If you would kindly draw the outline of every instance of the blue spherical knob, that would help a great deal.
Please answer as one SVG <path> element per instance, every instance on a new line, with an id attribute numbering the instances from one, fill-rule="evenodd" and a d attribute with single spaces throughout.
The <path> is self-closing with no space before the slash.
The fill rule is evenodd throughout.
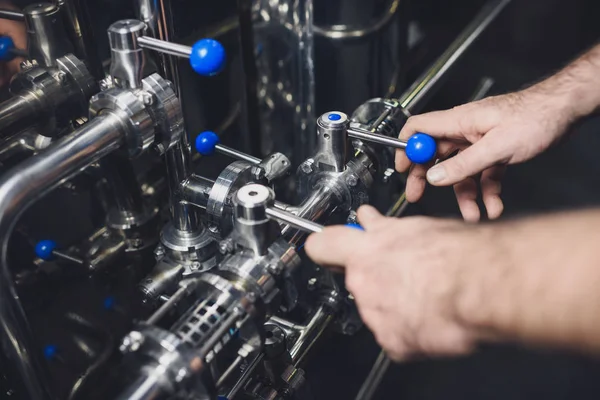
<path id="1" fill-rule="evenodd" d="M 203 156 L 209 156 L 213 154 L 217 145 L 220 143 L 220 139 L 218 135 L 211 131 L 206 131 L 197 136 L 195 143 L 196 150 Z"/>
<path id="2" fill-rule="evenodd" d="M 103 302 L 104 309 L 108 310 L 112 310 L 115 306 L 116 304 L 116 300 L 114 297 L 110 296 L 109 296 L 105 298 Z"/>
<path id="3" fill-rule="evenodd" d="M 40 258 L 46 261 L 53 260 L 53 252 L 57 246 L 56 242 L 51 240 L 42 240 L 36 244 L 35 249 L 35 254 Z"/>
<path id="4" fill-rule="evenodd" d="M 226 59 L 226 55 L 224 47 L 217 41 L 212 39 L 202 39 L 193 45 L 190 57 L 190 65 L 195 72 L 203 76 L 212 76 L 220 72 L 224 67 Z"/>
<path id="5" fill-rule="evenodd" d="M 345 225 L 350 228 L 362 231 L 366 231 L 365 230 L 361 225 L 353 223 L 349 223 Z"/>
<path id="6" fill-rule="evenodd" d="M 437 145 L 434 138 L 424 133 L 418 133 L 409 138 L 405 152 L 408 158 L 412 163 L 419 164 L 427 164 L 433 160 L 437 152 Z"/>
<path id="7" fill-rule="evenodd" d="M 0 36 L 0 61 L 11 61 L 14 57 L 13 51 L 15 47 L 14 43 L 11 37 L 7 36 Z"/>
<path id="8" fill-rule="evenodd" d="M 58 350 L 57 346 L 53 345 L 46 345 L 44 349 L 44 356 L 47 360 L 51 360 L 55 358 L 58 352 Z"/>

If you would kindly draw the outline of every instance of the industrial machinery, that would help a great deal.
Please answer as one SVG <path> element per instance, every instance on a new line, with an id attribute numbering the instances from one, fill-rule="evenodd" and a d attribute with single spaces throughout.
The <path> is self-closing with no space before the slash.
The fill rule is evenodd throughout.
<path id="1" fill-rule="evenodd" d="M 249 138 L 261 138 L 252 155 L 221 143 L 220 134 L 208 130 L 193 137 L 187 128 L 194 113 L 181 76 L 194 72 L 207 80 L 216 79 L 234 53 L 215 39 L 202 39 L 189 46 L 174 42 L 173 11 L 171 2 L 133 1 L 132 14 L 105 27 L 106 49 L 92 47 L 91 9 L 79 1 L 35 4 L 18 11 L 0 9 L 0 17 L 26 23 L 29 49 L 17 49 L 8 37 L 0 41 L 0 57 L 5 61 L 23 56 L 22 71 L 12 79 L 9 98 L 0 105 L 0 226 L 2 245 L 0 249 L 0 334 L 4 393 L 11 398 L 34 400 L 87 398 L 144 399 L 270 399 L 303 398 L 304 368 L 325 333 L 354 335 L 362 326 L 353 300 L 339 276 L 308 261 L 301 250 L 306 236 L 328 224 L 347 224 L 349 229 L 358 229 L 355 211 L 392 180 L 395 149 L 403 149 L 415 164 L 435 162 L 437 144 L 423 132 L 405 142 L 396 138 L 407 118 L 420 107 L 445 74 L 510 1 L 491 0 L 443 55 L 401 97 L 367 99 L 355 110 L 329 111 L 315 118 L 312 42 L 314 33 L 334 41 L 369 35 L 390 22 L 399 3 L 395 0 L 372 29 L 312 27 L 312 2 L 238 2 L 244 94 L 234 110 L 245 117 Z M 80 313 L 66 313 L 70 323 L 87 332 L 70 336 L 68 324 L 55 329 L 71 344 L 50 344 L 39 333 L 44 320 L 44 303 L 55 303 L 67 291 L 68 305 L 96 298 L 99 287 L 105 308 L 120 316 L 114 327 L 98 326 Z M 31 229 L 51 214 L 49 201 L 87 203 L 83 210 L 71 208 L 60 239 L 45 236 L 53 229 Z M 62 350 L 74 345 L 91 359 L 57 374 L 50 371 L 49 364 L 62 362 Z M 360 398 L 369 398 L 383 370 L 377 365 Z M 70 223 L 87 213 L 92 222 L 73 231 Z M 400 215 L 404 202 L 391 200 L 390 215 Z M 89 344 L 105 333 L 100 352 Z M 105 296 L 107 286 L 120 296 Z M 286 39 L 276 43 L 271 38 L 280 34 Z M 23 250 L 36 257 L 22 258 Z"/>

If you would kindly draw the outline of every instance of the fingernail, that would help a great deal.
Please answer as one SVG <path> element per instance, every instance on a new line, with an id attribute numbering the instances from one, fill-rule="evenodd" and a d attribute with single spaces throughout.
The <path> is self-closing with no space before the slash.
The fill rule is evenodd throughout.
<path id="1" fill-rule="evenodd" d="M 447 178 L 447 174 L 445 168 L 442 166 L 438 166 L 431 168 L 427 173 L 427 180 L 431 183 L 433 184 L 438 183 L 446 179 Z"/>

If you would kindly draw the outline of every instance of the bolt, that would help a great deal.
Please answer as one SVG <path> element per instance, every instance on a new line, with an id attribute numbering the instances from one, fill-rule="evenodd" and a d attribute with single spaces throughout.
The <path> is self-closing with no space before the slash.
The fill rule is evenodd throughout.
<path id="1" fill-rule="evenodd" d="M 221 254 L 225 255 L 231 253 L 233 250 L 233 244 L 231 240 L 224 240 L 219 243 L 219 250 Z"/>
<path id="2" fill-rule="evenodd" d="M 384 172 L 383 178 L 383 182 L 388 184 L 395 171 L 393 169 L 389 168 Z"/>
<path id="3" fill-rule="evenodd" d="M 347 221 L 348 224 L 357 224 L 358 222 L 357 215 L 356 211 L 352 210 L 351 210 L 348 216 Z"/>
<path id="4" fill-rule="evenodd" d="M 256 166 L 252 167 L 252 174 L 255 180 L 259 181 L 266 177 L 264 176 L 266 175 L 264 169 L 261 167 Z"/>
<path id="5" fill-rule="evenodd" d="M 130 243 L 133 248 L 138 249 L 142 247 L 143 245 L 143 240 L 139 238 L 135 238 L 130 240 Z"/>
<path id="6" fill-rule="evenodd" d="M 190 269 L 194 271 L 198 271 L 201 267 L 201 263 L 198 261 L 193 261 L 191 265 Z"/>
<path id="7" fill-rule="evenodd" d="M 309 159 L 302 163 L 301 168 L 302 171 L 307 174 L 311 174 L 313 171 L 313 167 L 314 161 L 313 159 Z"/>
<path id="8" fill-rule="evenodd" d="M 351 187 L 355 187 L 358 183 L 358 179 L 356 175 L 352 174 L 346 178 L 346 183 Z"/>
<path id="9" fill-rule="evenodd" d="M 57 74 L 57 77 L 59 81 L 61 84 L 65 84 L 68 82 L 68 78 L 66 73 L 61 71 Z"/>
<path id="10" fill-rule="evenodd" d="M 210 224 L 208 228 L 210 232 L 214 234 L 218 234 L 219 233 L 219 229 L 217 225 L 213 224 Z"/>
<path id="11" fill-rule="evenodd" d="M 317 278 L 313 277 L 308 280 L 308 283 L 307 287 L 309 291 L 315 290 L 317 282 Z"/>
<path id="12" fill-rule="evenodd" d="M 157 246 L 154 251 L 154 254 L 157 260 L 159 260 L 165 256 L 165 250 L 163 246 Z"/>
<path id="13" fill-rule="evenodd" d="M 107 77 L 99 82 L 99 86 L 101 91 L 105 91 L 110 89 L 114 86 L 113 82 L 112 77 L 108 76 Z"/>
<path id="14" fill-rule="evenodd" d="M 141 92 L 139 98 L 146 106 L 151 106 L 154 102 L 154 100 L 153 95 L 147 92 Z"/>

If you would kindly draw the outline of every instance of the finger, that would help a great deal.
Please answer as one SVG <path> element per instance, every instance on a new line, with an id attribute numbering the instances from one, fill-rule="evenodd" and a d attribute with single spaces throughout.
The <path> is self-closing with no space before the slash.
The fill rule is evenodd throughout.
<path id="1" fill-rule="evenodd" d="M 377 209 L 369 205 L 365 205 L 358 209 L 357 214 L 358 220 L 362 227 L 367 230 L 371 229 L 377 226 L 381 223 L 385 221 L 386 219 Z"/>
<path id="2" fill-rule="evenodd" d="M 462 181 L 471 176 L 475 175 L 492 166 L 501 163 L 505 163 L 509 157 L 505 144 L 493 137 L 491 132 L 474 144 L 460 152 L 458 155 L 440 163 L 427 172 L 427 179 L 430 184 L 437 186 L 443 186 L 452 185 Z"/>
<path id="3" fill-rule="evenodd" d="M 406 198 L 409 203 L 415 203 L 419 201 L 423 195 L 426 187 L 426 176 L 427 170 L 425 166 L 421 165 L 412 165 L 407 181 L 405 190 L 406 194 Z"/>
<path id="4" fill-rule="evenodd" d="M 498 165 L 500 166 L 495 166 L 483 171 L 481 178 L 481 188 L 483 200 L 487 211 L 488 218 L 493 220 L 500 217 L 504 210 L 504 206 L 500 196 L 502 187 L 501 182 L 502 179 L 506 170 L 506 165 Z"/>
<path id="5" fill-rule="evenodd" d="M 426 187 L 426 177 L 427 169 L 431 166 L 415 165 L 411 169 L 407 180 L 406 189 L 407 202 L 415 203 L 421 199 Z M 444 158 L 452 153 L 457 149 L 457 145 L 451 142 L 441 142 L 439 148 L 439 157 Z"/>
<path id="6" fill-rule="evenodd" d="M 399 137 L 405 141 L 417 132 L 423 132 L 439 139 L 458 139 L 463 138 L 468 135 L 476 135 L 489 130 L 496 124 L 498 117 L 496 107 L 489 107 L 489 100 L 484 100 L 466 104 L 448 110 L 431 112 L 424 114 L 413 116 L 407 121 L 400 133 Z"/>
<path id="7" fill-rule="evenodd" d="M 477 185 L 475 179 L 471 178 L 467 178 L 467 179 L 454 185 L 454 189 L 459 207 L 464 220 L 468 222 L 478 222 L 480 218 L 480 211 L 477 202 Z"/>
<path id="8" fill-rule="evenodd" d="M 361 244 L 364 246 L 364 237 L 365 233 L 359 230 L 341 226 L 327 227 L 320 233 L 310 235 L 307 240 L 305 246 L 306 253 L 315 263 L 326 266 L 335 266 L 344 267 L 351 258 L 356 255 L 356 249 L 360 248 Z"/>

